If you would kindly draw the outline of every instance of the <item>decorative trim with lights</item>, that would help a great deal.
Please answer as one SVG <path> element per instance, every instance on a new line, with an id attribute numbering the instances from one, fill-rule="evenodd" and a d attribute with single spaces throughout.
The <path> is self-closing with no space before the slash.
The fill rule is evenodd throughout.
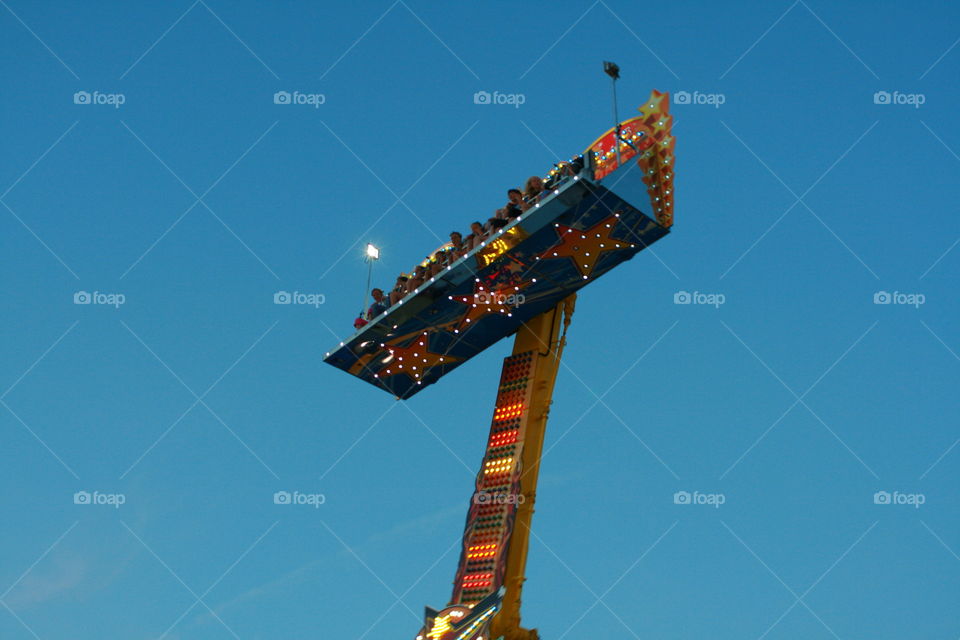
<path id="1" fill-rule="evenodd" d="M 520 492 L 520 462 L 527 417 L 527 411 L 532 391 L 531 382 L 539 355 L 532 351 L 507 357 L 504 361 L 487 447 L 471 500 L 463 540 L 463 545 L 451 602 L 469 605 L 479 602 L 502 586 L 510 540 L 516 511 L 523 498 Z"/>
<path id="2" fill-rule="evenodd" d="M 593 143 L 587 152 L 592 161 L 595 180 L 600 180 L 636 157 L 656 217 L 660 226 L 669 227 L 673 224 L 673 174 L 675 139 L 672 135 L 672 116 L 669 112 L 669 93 L 653 90 L 648 100 L 638 108 L 642 115 L 619 124 L 620 133 L 618 142 L 616 129 L 611 129 Z M 619 161 L 616 147 L 619 141 Z"/>

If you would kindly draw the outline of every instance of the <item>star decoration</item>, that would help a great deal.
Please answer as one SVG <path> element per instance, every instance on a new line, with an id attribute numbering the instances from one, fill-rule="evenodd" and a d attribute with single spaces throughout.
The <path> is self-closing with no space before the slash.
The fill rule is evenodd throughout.
<path id="1" fill-rule="evenodd" d="M 412 340 L 407 347 L 391 344 L 385 345 L 385 350 L 389 352 L 388 360 L 385 365 L 374 377 L 383 378 L 399 374 L 405 374 L 419 384 L 431 368 L 435 366 L 457 362 L 463 358 L 431 352 L 429 348 L 429 332 L 424 332 Z"/>
<path id="2" fill-rule="evenodd" d="M 604 252 L 635 248 L 635 244 L 612 237 L 613 231 L 619 222 L 620 212 L 614 214 L 596 224 L 588 229 L 580 230 L 560 224 L 555 225 L 561 243 L 540 254 L 539 259 L 559 258 L 570 257 L 583 278 L 588 279 L 592 273 L 600 256 Z"/>
<path id="3" fill-rule="evenodd" d="M 504 268 L 508 271 L 513 275 L 528 271 L 529 267 L 520 263 L 518 260 L 514 260 Z"/>
<path id="4" fill-rule="evenodd" d="M 449 296 L 449 299 L 466 305 L 466 313 L 452 324 L 454 333 L 459 333 L 463 328 L 468 328 L 479 320 L 489 315 L 496 314 L 502 314 L 508 317 L 512 316 L 512 312 L 523 301 L 520 292 L 528 283 L 522 283 L 515 285 L 502 285 L 498 288 L 488 286 L 478 280 L 474 282 L 473 294 L 461 296 Z"/>

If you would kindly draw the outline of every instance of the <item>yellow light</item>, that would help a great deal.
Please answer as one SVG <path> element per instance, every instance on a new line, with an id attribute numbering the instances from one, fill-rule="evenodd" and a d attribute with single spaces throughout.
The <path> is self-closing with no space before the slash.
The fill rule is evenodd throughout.
<path id="1" fill-rule="evenodd" d="M 488 558 L 496 555 L 497 544 L 489 544 L 485 545 L 477 545 L 471 546 L 468 550 L 467 557 L 471 559 L 480 558 Z"/>
<path id="2" fill-rule="evenodd" d="M 481 267 L 491 264 L 494 260 L 514 246 L 520 241 L 526 238 L 526 234 L 519 226 L 513 226 L 505 231 L 496 239 L 489 242 L 484 249 L 476 254 Z"/>
<path id="3" fill-rule="evenodd" d="M 513 457 L 505 457 L 491 460 L 485 463 L 484 474 L 501 473 L 511 468 L 513 461 Z"/>
<path id="4" fill-rule="evenodd" d="M 452 630 L 452 626 L 450 622 L 449 616 L 440 616 L 435 619 L 433 627 L 427 635 L 428 638 L 433 638 L 434 640 L 438 640 L 444 636 L 447 633 Z"/>
<path id="5" fill-rule="evenodd" d="M 518 417 L 522 414 L 523 408 L 523 403 L 516 403 L 495 408 L 494 421 L 500 421 Z"/>

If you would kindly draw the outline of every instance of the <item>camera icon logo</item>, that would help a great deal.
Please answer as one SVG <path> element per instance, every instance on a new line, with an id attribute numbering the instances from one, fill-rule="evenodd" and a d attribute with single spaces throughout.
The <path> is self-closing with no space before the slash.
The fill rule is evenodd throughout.
<path id="1" fill-rule="evenodd" d="M 79 491 L 74 493 L 73 498 L 74 504 L 83 505 L 91 504 L 91 494 L 86 491 Z"/>
<path id="2" fill-rule="evenodd" d="M 892 297 L 890 293 L 885 291 L 879 291 L 874 293 L 873 299 L 873 303 L 882 305 L 891 304 L 892 300 Z"/>
<path id="3" fill-rule="evenodd" d="M 880 105 L 891 104 L 891 94 L 886 91 L 879 91 L 874 93 L 873 98 L 874 103 Z"/>
<path id="4" fill-rule="evenodd" d="M 473 99 L 474 103 L 479 105 L 492 103 L 492 97 L 490 93 L 486 91 L 479 91 L 473 94 Z"/>
<path id="5" fill-rule="evenodd" d="M 85 291 L 76 291 L 73 296 L 73 303 L 83 305 L 91 303 L 92 299 L 90 293 Z"/>
<path id="6" fill-rule="evenodd" d="M 673 494 L 673 500 L 674 504 L 683 505 L 691 503 L 691 494 L 686 491 L 678 491 Z"/>
<path id="7" fill-rule="evenodd" d="M 674 304 L 691 304 L 692 300 L 692 297 L 690 293 L 686 291 L 679 291 L 674 294 Z"/>
<path id="8" fill-rule="evenodd" d="M 73 94 L 73 102 L 80 105 L 91 104 L 91 94 L 86 91 L 78 91 Z"/>
<path id="9" fill-rule="evenodd" d="M 291 94 L 286 91 L 279 91 L 274 93 L 273 99 L 274 104 L 291 104 Z"/>
<path id="10" fill-rule="evenodd" d="M 680 105 L 691 104 L 691 94 L 686 91 L 679 91 L 674 94 L 674 103 Z"/>
<path id="11" fill-rule="evenodd" d="M 284 491 L 278 491 L 273 494 L 273 500 L 274 504 L 283 505 L 291 504 L 292 498 L 290 492 Z"/>
<path id="12" fill-rule="evenodd" d="M 278 291 L 274 293 L 273 300 L 274 304 L 283 305 L 292 304 L 292 298 L 290 293 L 286 291 Z"/>
<path id="13" fill-rule="evenodd" d="M 879 491 L 875 492 L 873 498 L 874 504 L 882 505 L 891 504 L 891 494 L 886 491 Z"/>

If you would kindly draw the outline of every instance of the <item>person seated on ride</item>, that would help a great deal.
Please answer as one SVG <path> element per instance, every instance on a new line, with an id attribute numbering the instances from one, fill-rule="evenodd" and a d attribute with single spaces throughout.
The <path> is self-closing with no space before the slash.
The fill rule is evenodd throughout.
<path id="1" fill-rule="evenodd" d="M 584 165 L 583 156 L 579 156 L 571 161 L 566 161 L 555 164 L 550 176 L 544 185 L 544 190 L 548 192 L 555 190 L 558 186 L 566 181 L 570 178 L 577 176 L 582 172 Z"/>
<path id="2" fill-rule="evenodd" d="M 380 288 L 374 288 L 371 293 L 373 298 L 373 302 L 367 311 L 366 320 L 372 320 L 388 309 L 389 305 L 389 301 Z"/>
<path id="3" fill-rule="evenodd" d="M 450 239 L 451 247 L 448 251 L 449 265 L 454 262 L 465 253 L 464 241 L 460 232 L 455 231 L 450 233 Z"/>
<path id="4" fill-rule="evenodd" d="M 452 256 L 453 251 L 449 245 L 443 245 L 445 246 L 436 252 L 435 257 L 437 265 L 436 275 L 442 272 L 446 268 L 453 263 Z"/>
<path id="5" fill-rule="evenodd" d="M 451 266 L 458 260 L 461 255 L 462 249 L 462 241 L 457 232 L 456 236 L 457 240 L 457 244 L 453 242 L 454 234 L 451 234 L 451 242 L 445 245 L 438 255 L 441 271 Z"/>
<path id="6" fill-rule="evenodd" d="M 443 257 L 445 252 L 441 248 L 429 257 L 429 262 L 427 265 L 427 278 L 432 278 L 439 274 L 443 267 Z"/>
<path id="7" fill-rule="evenodd" d="M 367 322 L 363 317 L 362 311 L 354 321 L 353 325 L 356 330 L 358 330 L 365 326 Z"/>
<path id="8" fill-rule="evenodd" d="M 512 188 L 507 191 L 508 198 L 508 202 L 504 209 L 508 220 L 511 220 L 521 216 L 523 212 L 530 207 L 523 200 L 523 193 L 518 189 Z"/>
<path id="9" fill-rule="evenodd" d="M 566 175 L 564 172 L 565 163 L 556 163 L 554 166 L 554 170 L 550 173 L 544 183 L 544 191 L 550 191 L 556 188 Z"/>
<path id="10" fill-rule="evenodd" d="M 406 294 L 406 284 L 408 280 L 408 276 L 403 275 L 398 276 L 394 288 L 390 291 L 389 301 L 391 306 L 400 301 Z"/>
<path id="11" fill-rule="evenodd" d="M 411 293 L 421 286 L 426 279 L 427 272 L 425 267 L 421 264 L 416 266 L 413 275 L 408 280 L 406 284 L 406 290 L 407 294 Z"/>
<path id="12" fill-rule="evenodd" d="M 526 181 L 525 188 L 525 197 L 530 206 L 540 201 L 546 190 L 544 183 L 541 177 L 537 176 L 532 176 Z"/>
<path id="13" fill-rule="evenodd" d="M 466 251 L 468 252 L 479 246 L 485 237 L 485 232 L 481 223 L 477 221 L 470 224 L 471 233 L 464 241 Z"/>
<path id="14" fill-rule="evenodd" d="M 508 220 L 506 210 L 506 206 L 494 210 L 493 218 L 489 219 L 485 225 L 485 227 L 489 229 L 491 227 L 490 220 L 495 219 L 502 220 L 505 225 Z M 496 229 L 493 230 L 496 231 Z"/>

